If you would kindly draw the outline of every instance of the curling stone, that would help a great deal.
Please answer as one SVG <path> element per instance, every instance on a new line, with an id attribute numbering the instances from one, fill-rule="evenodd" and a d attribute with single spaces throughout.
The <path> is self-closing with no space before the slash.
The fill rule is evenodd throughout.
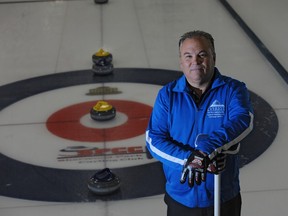
<path id="1" fill-rule="evenodd" d="M 120 188 L 120 180 L 114 173 L 113 174 L 109 168 L 106 168 L 97 172 L 89 179 L 88 184 L 88 189 L 94 193 L 98 195 L 105 195 L 110 194 L 114 192 Z"/>
<path id="2" fill-rule="evenodd" d="M 107 75 L 112 73 L 114 68 L 114 67 L 112 63 L 113 58 L 112 54 L 102 49 L 99 49 L 96 53 L 92 55 L 92 59 L 93 63 L 92 71 L 93 71 L 95 75 Z"/>
<path id="3" fill-rule="evenodd" d="M 94 0 L 95 4 L 103 4 L 108 3 L 108 0 Z"/>
<path id="4" fill-rule="evenodd" d="M 96 105 L 90 110 L 90 115 L 93 120 L 100 121 L 104 121 L 113 119 L 116 115 L 116 110 L 113 106 L 109 104 L 105 101 L 98 101 Z"/>

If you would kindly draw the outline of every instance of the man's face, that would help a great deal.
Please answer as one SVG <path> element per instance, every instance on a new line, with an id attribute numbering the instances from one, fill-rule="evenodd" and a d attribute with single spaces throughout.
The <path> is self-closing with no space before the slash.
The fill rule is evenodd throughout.
<path id="1" fill-rule="evenodd" d="M 206 39 L 202 37 L 194 37 L 196 38 L 188 39 L 184 40 L 184 41 L 180 47 L 180 67 L 190 85 L 194 87 L 199 88 L 204 85 L 208 85 L 213 76 L 214 72 L 215 60 L 210 42 Z"/>

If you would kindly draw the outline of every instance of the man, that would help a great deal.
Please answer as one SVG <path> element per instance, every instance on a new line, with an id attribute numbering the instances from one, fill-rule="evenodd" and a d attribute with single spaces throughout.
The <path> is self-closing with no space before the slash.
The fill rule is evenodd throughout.
<path id="1" fill-rule="evenodd" d="M 213 37 L 208 33 L 201 31 L 192 31 L 184 34 L 179 41 L 180 67 L 184 74 L 178 79 L 167 84 L 160 90 L 157 96 L 146 133 L 146 145 L 153 157 L 162 162 L 166 180 L 166 191 L 164 200 L 167 205 L 167 216 L 182 216 L 213 215 L 214 193 L 214 175 L 221 172 L 221 216 L 239 216 L 241 211 L 241 202 L 238 158 L 239 142 L 250 133 L 253 127 L 253 113 L 249 97 L 249 93 L 244 83 L 223 75 L 219 71 L 215 66 L 216 56 Z"/>

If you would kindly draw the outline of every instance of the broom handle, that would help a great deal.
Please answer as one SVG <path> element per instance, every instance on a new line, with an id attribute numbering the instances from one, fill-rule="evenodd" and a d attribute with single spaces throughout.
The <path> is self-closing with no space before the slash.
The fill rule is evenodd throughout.
<path id="1" fill-rule="evenodd" d="M 218 175 L 214 175 L 214 194 L 215 192 L 214 197 L 214 216 L 220 216 L 221 196 L 221 192 L 220 194 L 221 188 L 221 176 L 219 173 Z"/>

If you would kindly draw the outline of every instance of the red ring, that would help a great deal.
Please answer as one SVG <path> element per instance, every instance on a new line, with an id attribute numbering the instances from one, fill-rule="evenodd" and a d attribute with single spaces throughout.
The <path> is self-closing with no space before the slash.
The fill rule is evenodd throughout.
<path id="1" fill-rule="evenodd" d="M 90 113 L 90 109 L 97 103 L 97 101 L 93 101 L 76 104 L 62 109 L 52 114 L 48 119 L 46 123 L 47 129 L 53 134 L 62 138 L 77 141 L 98 142 L 119 140 L 131 138 L 137 136 L 144 134 L 147 126 L 148 122 L 152 109 L 152 107 L 145 104 L 130 101 L 120 100 L 104 100 L 116 108 L 116 116 L 118 111 L 123 113 L 127 115 L 128 119 L 125 123 L 119 126 L 108 128 L 99 129 L 95 128 L 90 128 L 85 126 L 80 123 L 80 119 L 85 115 Z"/>

